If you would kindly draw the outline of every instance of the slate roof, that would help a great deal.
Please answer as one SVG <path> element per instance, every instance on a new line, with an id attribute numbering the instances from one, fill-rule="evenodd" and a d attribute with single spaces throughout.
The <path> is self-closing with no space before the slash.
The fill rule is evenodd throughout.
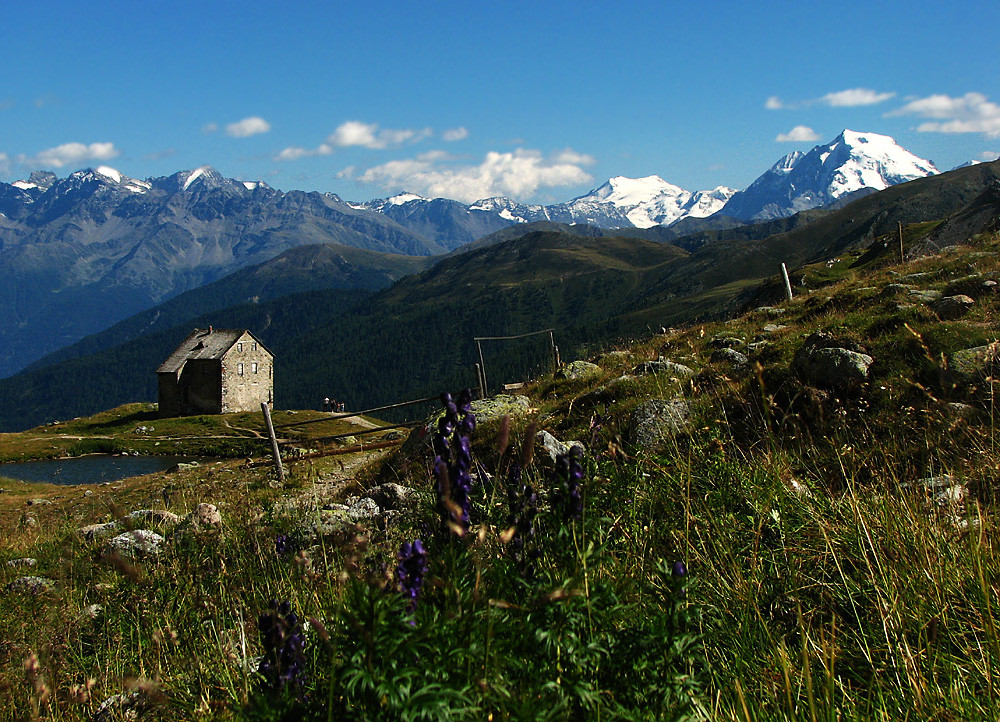
<path id="1" fill-rule="evenodd" d="M 245 329 L 210 329 L 195 329 L 159 367 L 156 373 L 178 373 L 188 360 L 220 360 L 244 334 L 249 332 Z M 255 341 L 263 348 L 262 344 L 254 337 Z"/>

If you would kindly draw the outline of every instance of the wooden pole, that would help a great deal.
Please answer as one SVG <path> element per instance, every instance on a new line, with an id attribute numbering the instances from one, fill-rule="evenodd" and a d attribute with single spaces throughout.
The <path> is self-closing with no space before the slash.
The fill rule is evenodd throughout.
<path id="1" fill-rule="evenodd" d="M 549 331 L 550 349 L 554 366 L 553 368 L 553 372 L 557 371 L 559 367 L 558 350 L 554 343 L 554 336 L 552 331 Z"/>
<path id="2" fill-rule="evenodd" d="M 787 298 L 790 302 L 793 298 L 792 287 L 791 288 L 790 278 L 787 269 L 786 264 L 783 262 L 781 265 L 786 291 Z"/>
<path id="3" fill-rule="evenodd" d="M 902 264 L 905 260 L 905 257 L 903 241 L 903 231 L 901 222 L 898 222 L 898 234 L 900 257 L 900 261 Z"/>
<path id="4" fill-rule="evenodd" d="M 482 373 L 482 368 L 480 364 L 476 362 L 475 366 L 476 378 L 476 382 L 478 386 L 479 394 L 480 399 L 485 397 L 483 390 L 484 387 Z"/>
<path id="5" fill-rule="evenodd" d="M 481 346 L 481 341 L 476 340 L 480 362 L 480 369 L 481 389 L 482 397 L 485 399 L 488 395 L 485 365 L 484 359 Z"/>
<path id="6" fill-rule="evenodd" d="M 275 465 L 278 475 L 279 481 L 283 484 L 285 480 L 284 472 L 281 460 L 280 452 L 274 430 L 269 410 L 269 406 L 266 402 L 262 402 L 261 405 L 263 415 L 267 429 Z"/>

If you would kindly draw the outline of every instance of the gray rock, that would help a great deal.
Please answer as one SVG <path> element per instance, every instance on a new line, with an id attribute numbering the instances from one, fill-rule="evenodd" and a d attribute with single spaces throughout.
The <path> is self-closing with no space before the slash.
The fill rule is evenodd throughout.
<path id="1" fill-rule="evenodd" d="M 967 387 L 988 377 L 996 377 L 1000 371 L 1000 343 L 995 342 L 987 345 L 961 350 L 946 355 L 944 371 L 945 382 L 962 387 Z"/>
<path id="2" fill-rule="evenodd" d="M 910 285 L 898 283 L 891 283 L 886 286 L 878 295 L 879 298 L 891 298 L 905 294 L 914 289 L 914 287 Z"/>
<path id="3" fill-rule="evenodd" d="M 603 373 L 601 367 L 588 361 L 576 360 L 565 365 L 555 372 L 555 378 L 560 379 L 573 380 L 587 378 L 597 376 Z"/>
<path id="4" fill-rule="evenodd" d="M 911 483 L 904 484 L 900 487 L 904 490 L 923 494 L 930 503 L 939 508 L 956 506 L 965 502 L 967 495 L 967 488 L 966 483 L 951 475 L 939 475 L 918 480 Z"/>
<path id="5" fill-rule="evenodd" d="M 221 515 L 215 505 L 207 503 L 200 503 L 185 519 L 191 526 L 194 531 L 201 533 L 213 533 L 221 530 L 223 522 Z"/>
<path id="6" fill-rule="evenodd" d="M 787 313 L 787 309 L 778 307 L 768 306 L 763 306 L 756 309 L 758 311 L 771 318 L 781 317 Z"/>
<path id="7" fill-rule="evenodd" d="M 623 366 L 629 363 L 632 355 L 626 351 L 610 351 L 600 356 L 598 360 L 600 364 L 607 366 Z"/>
<path id="8" fill-rule="evenodd" d="M 633 373 L 637 375 L 646 375 L 660 373 L 666 374 L 674 378 L 683 379 L 691 378 L 695 375 L 695 371 L 687 366 L 665 359 L 661 358 L 653 361 L 647 361 L 639 364 L 634 368 Z"/>
<path id="9" fill-rule="evenodd" d="M 162 536 L 150 530 L 142 529 L 137 529 L 120 534 L 112 538 L 107 542 L 108 548 L 134 556 L 143 555 L 158 555 L 162 550 L 162 546 L 165 540 Z"/>
<path id="10" fill-rule="evenodd" d="M 929 303 L 933 302 L 941 298 L 943 294 L 939 291 L 931 290 L 909 290 L 909 296 L 914 299 L 922 302 Z"/>
<path id="11" fill-rule="evenodd" d="M 383 510 L 401 510 L 415 506 L 419 500 L 418 492 L 414 489 L 390 482 L 386 482 L 370 490 L 366 495 Z"/>
<path id="12" fill-rule="evenodd" d="M 7 561 L 5 566 L 12 568 L 33 567 L 37 565 L 37 560 L 33 558 L 20 558 Z"/>
<path id="13" fill-rule="evenodd" d="M 80 622 L 91 621 L 97 619 L 103 611 L 103 606 L 95 603 L 83 608 L 77 617 L 77 621 Z"/>
<path id="14" fill-rule="evenodd" d="M 837 345 L 845 342 L 823 333 L 813 333 L 797 351 L 792 362 L 792 370 L 807 384 L 822 388 L 845 389 L 854 387 L 866 381 L 873 358 L 856 350 Z"/>
<path id="15" fill-rule="evenodd" d="M 76 531 L 85 541 L 96 541 L 108 538 L 116 534 L 121 531 L 123 527 L 119 522 L 114 521 L 101 524 L 94 524 L 83 527 Z"/>
<path id="16" fill-rule="evenodd" d="M 181 517 L 171 512 L 163 510 L 141 509 L 129 513 L 122 521 L 129 524 L 137 524 L 167 526 L 172 526 L 180 523 Z"/>
<path id="17" fill-rule="evenodd" d="M 772 323 L 770 324 L 766 324 L 763 328 L 763 332 L 767 334 L 772 334 L 787 328 L 787 325 L 777 324 Z"/>
<path id="18" fill-rule="evenodd" d="M 932 310 L 943 320 L 956 320 L 966 316 L 975 304 L 974 299 L 966 295 L 955 295 L 943 297 L 931 304 Z"/>
<path id="19" fill-rule="evenodd" d="M 746 346 L 745 342 L 741 339 L 733 337 L 717 336 L 708 341 L 707 347 L 713 349 L 736 349 L 743 348 Z"/>
<path id="20" fill-rule="evenodd" d="M 550 461 L 554 463 L 559 455 L 567 454 L 573 446 L 577 446 L 584 450 L 584 445 L 578 441 L 574 441 L 568 444 L 562 442 L 547 431 L 543 430 L 536 433 L 536 444 L 540 446 L 547 454 Z"/>
<path id="21" fill-rule="evenodd" d="M 370 520 L 378 516 L 381 512 L 379 506 L 370 498 L 365 497 L 356 500 L 348 506 L 347 514 L 352 521 L 361 522 Z"/>
<path id="22" fill-rule="evenodd" d="M 631 415 L 629 439 L 635 447 L 650 450 L 657 450 L 674 437 L 686 431 L 690 426 L 690 407 L 685 398 L 677 396 L 670 399 L 650 399 L 636 408 Z"/>
<path id="23" fill-rule="evenodd" d="M 26 505 L 31 506 L 48 506 L 53 504 L 52 500 L 41 498 L 35 498 L 27 500 Z"/>
<path id="24" fill-rule="evenodd" d="M 960 295 L 965 295 L 977 299 L 992 294 L 996 292 L 997 284 L 995 280 L 985 278 L 980 274 L 975 274 L 956 279 L 948 283 L 943 292 L 944 297 Z"/>
<path id="25" fill-rule="evenodd" d="M 748 356 L 730 347 L 724 347 L 713 351 L 709 360 L 714 363 L 721 363 L 728 364 L 736 370 L 742 371 L 747 369 L 749 364 Z"/>
<path id="26" fill-rule="evenodd" d="M 6 585 L 5 590 L 10 593 L 33 594 L 39 594 L 53 590 L 56 584 L 54 580 L 43 577 L 35 576 L 23 576 L 15 579 Z"/>
<path id="27" fill-rule="evenodd" d="M 528 397 L 521 395 L 507 395 L 501 394 L 487 398 L 473 401 L 471 407 L 478 423 L 501 418 L 505 416 L 524 416 L 532 409 Z"/>
<path id="28" fill-rule="evenodd" d="M 108 698 L 101 703 L 91 718 L 92 722 L 134 722 L 139 720 L 141 712 L 145 709 L 144 699 L 139 691 L 119 693 Z"/>

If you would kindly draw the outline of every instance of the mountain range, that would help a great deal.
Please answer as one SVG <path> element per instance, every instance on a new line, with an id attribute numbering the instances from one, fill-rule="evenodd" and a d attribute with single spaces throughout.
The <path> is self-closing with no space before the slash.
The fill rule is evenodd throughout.
<path id="1" fill-rule="evenodd" d="M 261 182 L 231 180 L 208 166 L 147 180 L 132 179 L 109 167 L 81 170 L 61 179 L 49 172 L 33 172 L 27 180 L 0 184 L 0 322 L 0 377 L 11 375 L 41 357 L 176 296 L 300 246 L 332 243 L 391 254 L 430 256 L 451 252 L 497 231 L 536 222 L 649 232 L 648 238 L 667 240 L 664 230 L 683 227 L 685 234 L 781 217 L 937 172 L 930 162 L 917 159 L 885 136 L 845 131 L 834 140 L 807 153 L 787 156 L 742 193 L 726 187 L 689 193 L 657 176 L 636 179 L 618 177 L 570 202 L 545 206 L 520 204 L 505 198 L 490 198 L 468 205 L 446 199 L 423 199 L 409 193 L 366 203 L 349 203 L 335 195 L 298 191 L 281 192 Z"/>
<path id="2" fill-rule="evenodd" d="M 0 430 L 14 430 L 56 418 L 80 415 L 128 401 L 155 399 L 155 367 L 195 327 L 251 327 L 276 355 L 276 400 L 281 408 L 302 408 L 329 394 L 358 409 L 473 383 L 472 366 L 478 359 L 471 337 L 512 335 L 543 328 L 557 328 L 556 339 L 567 361 L 620 338 L 698 319 L 715 318 L 778 299 L 784 288 L 776 280 L 781 263 L 787 263 L 798 289 L 802 278 L 796 267 L 867 249 L 866 258 L 896 253 L 899 226 L 903 228 L 908 250 L 931 249 L 1000 228 L 1000 162 L 973 166 L 889 187 L 833 208 L 811 209 L 785 219 L 707 231 L 674 243 L 549 222 L 513 226 L 461 253 L 420 261 L 434 265 L 423 271 L 386 263 L 366 286 L 351 280 L 363 265 L 377 261 L 377 252 L 344 266 L 348 248 L 329 246 L 294 248 L 275 258 L 190 292 L 36 362 L 30 368 L 0 382 Z M 514 380 L 537 371 L 547 358 L 545 346 L 528 340 L 510 349 L 498 344 L 484 349 L 491 382 Z M 349 282 L 337 288 L 319 288 L 323 278 L 345 275 Z M 633 229 L 633 235 L 669 229 Z"/>

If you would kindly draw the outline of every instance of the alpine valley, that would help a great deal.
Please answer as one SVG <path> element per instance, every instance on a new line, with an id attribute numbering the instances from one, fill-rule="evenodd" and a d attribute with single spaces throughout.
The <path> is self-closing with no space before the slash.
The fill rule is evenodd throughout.
<path id="1" fill-rule="evenodd" d="M 630 334 L 698 318 L 719 317 L 767 297 L 782 261 L 790 268 L 882 242 L 902 226 L 911 245 L 945 242 L 949 228 L 984 230 L 997 216 L 975 210 L 994 207 L 1000 163 L 979 164 L 940 174 L 932 163 L 910 154 L 885 135 L 845 131 L 829 143 L 781 159 L 743 192 L 724 187 L 690 193 L 655 176 L 639 179 L 619 177 L 570 202 L 541 207 L 495 197 L 468 204 L 407 194 L 364 203 L 349 203 L 332 194 L 275 190 L 264 183 L 230 180 L 208 167 L 145 180 L 131 179 L 108 167 L 78 171 L 63 179 L 42 171 L 0 190 L 0 375 L 0 431 L 23 428 L 56 418 L 81 415 L 127 401 L 156 399 L 153 369 L 193 326 L 250 327 L 277 355 L 276 400 L 279 407 L 307 407 L 328 393 L 358 408 L 424 392 L 435 382 L 471 383 L 473 336 L 514 334 L 554 326 L 565 358 Z M 531 373 L 545 356 L 522 348 L 489 354 L 488 365 L 501 377 Z"/>

